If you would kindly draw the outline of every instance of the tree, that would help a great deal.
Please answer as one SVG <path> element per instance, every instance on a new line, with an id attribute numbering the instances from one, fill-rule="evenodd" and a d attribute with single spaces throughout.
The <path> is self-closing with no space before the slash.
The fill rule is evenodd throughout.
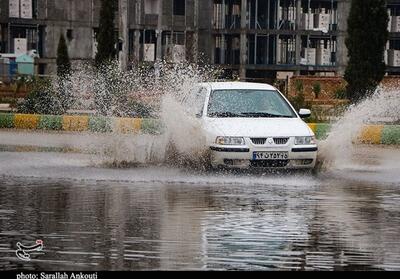
<path id="1" fill-rule="evenodd" d="M 73 101 L 72 98 L 72 89 L 70 77 L 71 73 L 71 65 L 68 53 L 68 50 L 65 39 L 63 34 L 61 34 L 58 46 L 56 64 L 57 62 L 57 77 L 58 75 L 57 83 L 54 94 L 52 94 L 53 102 L 57 103 L 58 111 L 63 112 L 67 111 L 71 106 Z M 48 93 L 47 96 L 51 96 Z"/>
<path id="2" fill-rule="evenodd" d="M 68 53 L 68 50 L 65 39 L 63 34 L 61 34 L 58 45 L 57 56 L 56 62 L 57 66 L 57 75 L 60 77 L 64 77 L 70 74 L 71 70 L 71 65 Z"/>
<path id="3" fill-rule="evenodd" d="M 26 98 L 22 102 L 18 104 L 18 112 L 22 113 L 37 114 L 41 114 L 60 115 L 65 112 L 64 108 L 62 107 L 51 79 L 41 78 L 35 78 L 32 84 L 32 88 Z"/>
<path id="4" fill-rule="evenodd" d="M 345 73 L 345 79 L 348 84 L 346 90 L 348 98 L 353 102 L 359 101 L 373 93 L 376 88 L 382 80 L 385 74 L 384 52 L 388 37 L 388 18 L 386 0 L 352 0 L 350 14 L 348 20 L 348 35 L 345 42 L 348 50 L 349 61 Z"/>
<path id="5" fill-rule="evenodd" d="M 101 0 L 100 21 L 99 26 L 99 30 L 97 36 L 98 47 L 97 48 L 97 53 L 95 57 L 95 62 L 96 66 L 100 66 L 105 63 L 115 58 L 116 54 L 116 47 L 115 47 L 117 40 L 116 41 L 115 31 L 114 27 L 115 13 L 117 6 L 118 1 L 112 0 Z"/>

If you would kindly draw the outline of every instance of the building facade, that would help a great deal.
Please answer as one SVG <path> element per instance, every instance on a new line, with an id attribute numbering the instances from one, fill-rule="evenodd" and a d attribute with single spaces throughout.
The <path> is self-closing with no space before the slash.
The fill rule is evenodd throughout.
<path id="1" fill-rule="evenodd" d="M 120 43 L 119 55 L 122 67 L 126 68 L 135 63 L 151 63 L 159 59 L 165 59 L 175 63 L 183 60 L 220 65 L 225 69 L 227 76 L 239 76 L 243 79 L 256 80 L 280 78 L 284 79 L 291 75 L 310 74 L 330 76 L 343 74 L 346 66 L 347 54 L 345 43 L 347 23 L 351 0 L 114 0 L 119 2 L 116 12 L 116 30 Z M 96 51 L 96 33 L 98 29 L 100 8 L 100 0 L 2 0 L 0 4 L 0 53 L 23 53 L 34 49 L 41 56 L 37 61 L 37 70 L 39 74 L 50 74 L 55 72 L 55 62 L 60 34 L 64 34 L 67 40 L 70 57 L 73 62 L 86 61 L 94 58 Z M 390 38 L 385 55 L 388 74 L 397 74 L 400 70 L 400 0 L 389 0 L 388 5 Z"/>

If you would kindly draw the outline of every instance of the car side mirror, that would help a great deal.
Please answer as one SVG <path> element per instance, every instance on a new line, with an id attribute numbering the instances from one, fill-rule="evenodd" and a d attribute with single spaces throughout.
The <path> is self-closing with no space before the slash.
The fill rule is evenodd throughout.
<path id="1" fill-rule="evenodd" d="M 303 118 L 307 118 L 311 116 L 311 111 L 308 109 L 300 109 L 299 114 L 300 117 Z"/>

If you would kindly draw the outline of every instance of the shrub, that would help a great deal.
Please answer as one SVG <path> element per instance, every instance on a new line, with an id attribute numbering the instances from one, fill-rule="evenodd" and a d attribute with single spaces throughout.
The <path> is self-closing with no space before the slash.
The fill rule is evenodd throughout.
<path id="1" fill-rule="evenodd" d="M 318 99 L 321 92 L 321 83 L 319 82 L 317 82 L 313 84 L 313 91 L 315 95 L 315 98 Z"/>
<path id="2" fill-rule="evenodd" d="M 303 82 L 299 80 L 297 80 L 295 81 L 295 85 L 296 95 L 294 96 L 289 98 L 289 100 L 296 110 L 298 111 L 302 108 L 307 108 L 308 106 L 306 103 L 304 93 L 304 89 Z"/>
<path id="3" fill-rule="evenodd" d="M 335 93 L 335 98 L 338 99 L 346 99 L 347 97 L 347 95 L 346 88 L 342 87 L 340 87 L 336 89 L 334 93 Z"/>
<path id="4" fill-rule="evenodd" d="M 37 79 L 34 83 L 32 89 L 25 100 L 18 104 L 17 108 L 19 113 L 34 114 L 46 114 L 59 115 L 65 112 L 61 105 L 61 101 L 54 91 L 51 81 L 47 79 Z"/>

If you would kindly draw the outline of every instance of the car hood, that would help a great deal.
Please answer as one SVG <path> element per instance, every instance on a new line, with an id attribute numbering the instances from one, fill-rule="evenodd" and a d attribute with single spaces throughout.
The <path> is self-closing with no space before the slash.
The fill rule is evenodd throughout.
<path id="1" fill-rule="evenodd" d="M 204 123 L 204 127 L 208 133 L 214 136 L 228 136 L 251 137 L 282 137 L 305 136 L 315 135 L 305 122 L 298 118 L 220 118 L 207 118 Z"/>

